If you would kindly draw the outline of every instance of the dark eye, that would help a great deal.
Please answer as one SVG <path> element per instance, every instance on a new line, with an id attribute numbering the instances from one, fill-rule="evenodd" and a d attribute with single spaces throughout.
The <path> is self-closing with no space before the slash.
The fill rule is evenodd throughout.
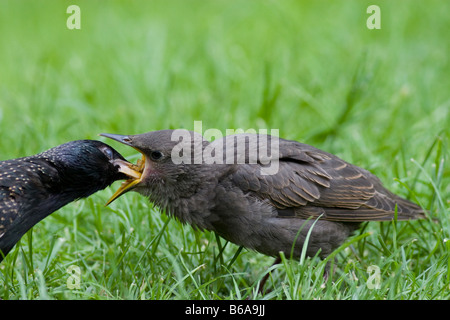
<path id="1" fill-rule="evenodd" d="M 159 151 L 152 151 L 150 154 L 151 159 L 154 160 L 160 160 L 163 156 L 163 154 Z"/>
<path id="2" fill-rule="evenodd" d="M 113 159 L 114 155 L 112 150 L 109 148 L 103 148 L 102 150 L 105 155 L 110 159 Z"/>

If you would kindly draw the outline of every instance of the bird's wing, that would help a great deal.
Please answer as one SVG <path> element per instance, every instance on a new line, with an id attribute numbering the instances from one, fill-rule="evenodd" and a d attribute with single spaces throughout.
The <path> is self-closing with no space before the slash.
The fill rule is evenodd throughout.
<path id="1" fill-rule="evenodd" d="M 0 186 L 0 235 L 2 235 L 4 231 L 6 231 L 7 227 L 15 220 L 19 213 L 20 204 L 17 200 L 16 195 L 11 189 Z"/>
<path id="2" fill-rule="evenodd" d="M 0 237 L 7 228 L 14 220 L 18 216 L 20 204 L 18 200 L 20 191 L 15 184 L 17 184 L 16 180 L 15 172 L 12 172 L 13 169 L 10 164 L 10 161 L 4 161 L 0 163 Z"/>
<path id="3" fill-rule="evenodd" d="M 279 160 L 276 174 L 263 175 L 261 170 L 264 166 L 260 164 L 241 164 L 233 175 L 233 182 L 244 191 L 269 202 L 277 208 L 280 217 L 299 217 L 303 218 L 320 216 L 325 220 L 356 222 L 375 220 L 391 220 L 397 210 L 397 219 L 410 219 L 422 214 L 421 208 L 409 201 L 396 196 L 383 187 L 379 179 L 368 171 L 348 163 L 331 154 L 298 142 L 279 139 L 279 153 L 277 159 L 270 160 Z"/>
<path id="4" fill-rule="evenodd" d="M 41 193 L 49 185 L 51 178 L 44 174 L 41 174 L 43 166 L 42 165 L 43 161 L 38 159 L 34 160 L 29 157 L 3 161 L 0 162 L 0 235 L 18 218 L 22 216 L 22 211 L 29 208 L 34 209 L 36 204 L 48 195 Z M 45 168 L 48 172 L 57 170 L 48 166 Z M 33 195 L 31 198 L 29 194 Z"/>

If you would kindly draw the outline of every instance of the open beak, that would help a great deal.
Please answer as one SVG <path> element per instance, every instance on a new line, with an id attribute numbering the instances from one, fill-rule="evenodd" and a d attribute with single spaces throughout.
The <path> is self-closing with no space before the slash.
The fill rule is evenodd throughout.
<path id="1" fill-rule="evenodd" d="M 119 188 L 108 201 L 105 206 L 107 206 L 120 196 L 128 191 L 133 187 L 138 184 L 142 181 L 142 174 L 145 168 L 145 156 L 143 155 L 142 159 L 137 161 L 136 165 L 130 163 L 119 159 L 114 160 L 114 164 L 118 166 L 119 172 L 123 173 L 131 178 L 123 182 Z M 112 134 L 100 134 L 100 135 L 117 141 L 129 146 L 134 147 L 130 144 L 130 140 L 128 136 Z M 135 148 L 138 152 L 143 153 L 136 148 Z"/>

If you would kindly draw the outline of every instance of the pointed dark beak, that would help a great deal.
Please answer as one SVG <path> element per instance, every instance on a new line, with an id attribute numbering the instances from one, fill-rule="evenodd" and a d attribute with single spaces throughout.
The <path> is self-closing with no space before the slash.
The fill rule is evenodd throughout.
<path id="1" fill-rule="evenodd" d="M 100 136 L 103 136 L 117 141 L 123 144 L 130 146 L 132 146 L 131 144 L 131 140 L 129 136 L 127 135 L 111 134 L 101 133 Z"/>

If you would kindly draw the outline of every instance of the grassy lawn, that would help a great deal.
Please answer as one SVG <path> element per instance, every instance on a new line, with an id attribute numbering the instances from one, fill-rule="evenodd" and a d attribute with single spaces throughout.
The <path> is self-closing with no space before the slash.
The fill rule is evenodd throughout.
<path id="1" fill-rule="evenodd" d="M 129 193 L 107 207 L 103 206 L 121 182 L 84 200 L 67 205 L 35 226 L 0 265 L 0 299 L 450 299 L 450 180 L 449 153 L 450 123 L 450 18 L 450 1 L 399 1 L 268 1 L 245 0 L 235 1 L 103 1 L 1 0 L 0 7 L 0 160 L 30 155 L 71 140 L 98 139 L 109 143 L 132 162 L 140 157 L 134 150 L 99 137 L 99 133 L 134 134 L 169 128 L 193 129 L 194 121 L 202 121 L 203 129 L 278 129 L 281 137 L 314 145 L 376 174 L 391 191 L 412 199 L 431 212 L 427 221 L 367 223 L 335 253 L 334 274 L 325 284 L 322 277 L 325 262 L 318 259 L 284 260 L 282 264 L 271 268 L 273 259 L 238 247 L 210 233 L 198 232 L 161 213 L 139 194 Z M 81 30 L 69 30 L 66 25 L 68 4 L 77 4 L 81 10 Z M 369 30 L 366 25 L 368 5 L 377 4 L 381 10 L 381 30 Z M 270 275 L 264 294 L 257 293 L 259 282 L 268 271 Z"/>

